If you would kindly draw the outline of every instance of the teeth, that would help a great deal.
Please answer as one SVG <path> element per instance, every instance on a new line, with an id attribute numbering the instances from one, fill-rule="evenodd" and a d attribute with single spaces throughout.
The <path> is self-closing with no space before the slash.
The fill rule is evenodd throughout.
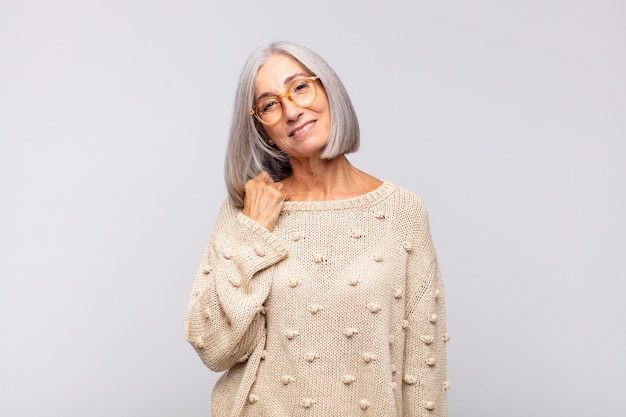
<path id="1" fill-rule="evenodd" d="M 305 131 L 309 128 L 310 124 L 311 123 L 307 123 L 307 124 L 293 133 L 292 135 L 297 135 Z"/>

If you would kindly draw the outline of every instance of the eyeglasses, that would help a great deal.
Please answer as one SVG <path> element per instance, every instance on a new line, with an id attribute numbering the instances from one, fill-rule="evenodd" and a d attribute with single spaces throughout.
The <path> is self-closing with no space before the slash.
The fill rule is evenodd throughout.
<path id="1" fill-rule="evenodd" d="M 309 105 L 316 99 L 317 93 L 316 79 L 320 78 L 316 75 L 294 80 L 286 91 L 276 96 L 265 97 L 256 103 L 249 113 L 262 123 L 269 126 L 277 124 L 284 117 L 284 108 L 282 104 L 282 99 L 286 98 L 298 107 L 305 107 Z"/>

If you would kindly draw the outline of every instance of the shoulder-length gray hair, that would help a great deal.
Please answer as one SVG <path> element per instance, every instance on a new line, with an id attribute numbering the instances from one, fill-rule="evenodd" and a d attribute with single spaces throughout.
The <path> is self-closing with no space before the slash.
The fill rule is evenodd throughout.
<path id="1" fill-rule="evenodd" d="M 292 171 L 288 156 L 277 148 L 268 144 L 268 138 L 263 127 L 249 111 L 253 106 L 257 73 L 270 56 L 280 54 L 288 56 L 294 59 L 313 75 L 317 75 L 326 92 L 329 102 L 331 121 L 330 138 L 321 155 L 322 159 L 332 159 L 340 155 L 357 151 L 360 143 L 359 125 L 353 106 L 345 88 L 334 70 L 315 52 L 303 46 L 289 42 L 276 42 L 266 47 L 260 48 L 253 52 L 245 64 L 238 82 L 225 164 L 225 177 L 227 189 L 232 202 L 239 207 L 243 207 L 245 183 L 262 171 L 266 171 L 277 181 L 287 177 Z"/>

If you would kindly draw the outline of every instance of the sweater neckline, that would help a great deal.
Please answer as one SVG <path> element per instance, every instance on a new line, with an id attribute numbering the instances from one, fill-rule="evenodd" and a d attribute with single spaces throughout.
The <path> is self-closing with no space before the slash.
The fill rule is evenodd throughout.
<path id="1" fill-rule="evenodd" d="M 370 206 L 383 200 L 389 196 L 396 188 L 394 184 L 386 180 L 382 180 L 382 184 L 377 188 L 364 194 L 358 196 L 345 199 L 322 201 L 287 201 L 283 203 L 282 212 L 286 213 L 302 211 L 327 211 L 355 209 Z"/>

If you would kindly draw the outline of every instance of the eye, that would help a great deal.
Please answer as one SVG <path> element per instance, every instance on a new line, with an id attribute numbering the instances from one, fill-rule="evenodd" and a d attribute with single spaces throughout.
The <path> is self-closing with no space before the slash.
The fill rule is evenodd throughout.
<path id="1" fill-rule="evenodd" d="M 266 99 L 257 104 L 257 111 L 260 113 L 266 113 L 270 112 L 279 108 L 279 104 L 277 100 L 274 98 L 270 98 L 272 99 Z"/>
<path id="2" fill-rule="evenodd" d="M 311 87 L 311 82 L 307 80 L 302 80 L 295 82 L 291 89 L 291 94 L 295 95 L 299 95 L 307 93 Z"/>

